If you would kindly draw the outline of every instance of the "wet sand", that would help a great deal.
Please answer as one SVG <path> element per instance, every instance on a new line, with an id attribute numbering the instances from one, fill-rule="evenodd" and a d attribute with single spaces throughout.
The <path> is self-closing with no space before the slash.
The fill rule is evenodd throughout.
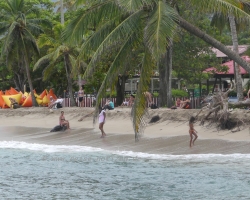
<path id="1" fill-rule="evenodd" d="M 50 132 L 51 129 L 58 124 L 60 110 L 56 110 L 51 114 L 47 108 L 23 108 L 16 110 L 0 110 L 0 141 L 20 141 L 29 143 L 33 143 L 53 145 L 78 145 L 96 147 L 108 150 L 130 151 L 160 154 L 202 154 L 215 153 L 219 154 L 250 153 L 250 135 L 248 127 L 239 132 L 222 131 L 218 132 L 213 128 L 208 128 L 201 126 L 195 125 L 199 137 L 194 147 L 190 148 L 187 122 L 190 115 L 195 113 L 198 110 L 176 111 L 163 109 L 149 110 L 150 116 L 160 115 L 161 121 L 154 124 L 149 124 L 144 133 L 140 138 L 139 142 L 135 142 L 134 135 L 130 118 L 130 109 L 126 108 L 119 108 L 113 111 L 107 111 L 107 120 L 104 128 L 107 134 L 104 139 L 100 138 L 100 133 L 97 126 L 93 127 L 92 116 L 86 118 L 81 122 L 77 122 L 80 117 L 92 112 L 92 108 L 64 108 L 65 114 L 65 118 L 69 120 L 71 124 L 71 129 L 64 132 Z M 241 115 L 249 115 L 249 113 L 244 113 Z"/>

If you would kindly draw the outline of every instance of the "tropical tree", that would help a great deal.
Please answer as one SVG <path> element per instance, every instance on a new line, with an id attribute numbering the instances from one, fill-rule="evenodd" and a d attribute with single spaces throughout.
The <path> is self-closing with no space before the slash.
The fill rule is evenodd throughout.
<path id="1" fill-rule="evenodd" d="M 239 54 L 238 46 L 238 42 L 237 29 L 239 30 L 240 27 L 244 27 L 242 25 L 236 24 L 236 20 L 234 16 L 230 14 L 229 16 L 224 16 L 219 13 L 215 13 L 212 19 L 211 24 L 212 26 L 216 26 L 221 32 L 227 23 L 227 25 L 229 25 L 231 31 L 231 35 L 233 47 L 233 51 L 237 54 Z M 243 100 L 243 91 L 241 74 L 240 70 L 240 66 L 236 63 L 234 61 L 234 72 L 236 84 L 237 96 L 239 101 Z"/>
<path id="2" fill-rule="evenodd" d="M 87 9 L 79 9 L 77 16 L 67 27 L 63 35 L 64 38 L 77 43 L 81 42 L 83 35 L 91 30 L 95 31 L 88 40 L 82 45 L 79 60 L 87 57 L 91 59 L 85 72 L 84 77 L 90 76 L 95 69 L 100 59 L 100 55 L 109 49 L 109 46 L 116 44 L 119 48 L 101 87 L 97 96 L 97 101 L 99 102 L 106 89 L 106 85 L 111 85 L 116 77 L 122 72 L 126 71 L 126 62 L 133 51 L 139 48 L 143 48 L 143 55 L 140 61 L 141 71 L 141 75 L 135 102 L 132 112 L 134 129 L 137 140 L 139 133 L 143 130 L 145 123 L 144 117 L 146 109 L 146 100 L 144 94 L 148 89 L 149 82 L 153 66 L 160 61 L 166 52 L 166 49 L 171 46 L 171 42 L 176 31 L 178 25 L 222 51 L 248 71 L 250 72 L 250 65 L 238 55 L 213 38 L 182 18 L 180 12 L 179 14 L 173 6 L 173 2 L 178 5 L 179 1 L 155 0 L 97 0 Z M 186 2 L 204 12 L 210 12 L 223 11 L 224 14 L 232 13 L 236 16 L 243 17 L 247 16 L 246 21 L 250 20 L 249 16 L 243 11 L 238 8 L 234 3 L 230 3 L 226 0 L 187 0 Z M 78 2 L 86 2 L 82 0 Z"/>
<path id="3" fill-rule="evenodd" d="M 5 56 L 7 65 L 11 65 L 16 62 L 18 66 L 24 66 L 25 68 L 28 81 L 32 98 L 33 106 L 37 105 L 36 100 L 34 94 L 33 85 L 30 72 L 30 65 L 33 55 L 35 54 L 39 55 L 39 49 L 37 45 L 35 37 L 44 32 L 41 25 L 51 25 L 47 20 L 36 18 L 38 15 L 38 8 L 34 2 L 30 1 L 28 2 L 24 0 L 7 0 L 0 3 L 0 20 L 0 36 L 4 42 L 2 50 L 2 56 Z"/>
<path id="4" fill-rule="evenodd" d="M 73 46 L 68 43 L 63 42 L 61 39 L 61 33 L 63 29 L 63 25 L 59 24 L 53 26 L 53 35 L 43 34 L 42 33 L 38 39 L 38 44 L 41 48 L 44 47 L 48 48 L 48 54 L 39 59 L 34 66 L 34 70 L 38 69 L 40 67 L 45 67 L 43 74 L 43 79 L 46 80 L 52 76 L 50 75 L 54 74 L 50 72 L 54 69 L 63 63 L 65 69 L 67 80 L 70 98 L 70 105 L 72 106 L 76 106 L 76 103 L 74 99 L 73 90 L 73 66 L 76 66 L 75 63 L 76 58 L 78 54 L 78 50 L 76 46 Z"/>

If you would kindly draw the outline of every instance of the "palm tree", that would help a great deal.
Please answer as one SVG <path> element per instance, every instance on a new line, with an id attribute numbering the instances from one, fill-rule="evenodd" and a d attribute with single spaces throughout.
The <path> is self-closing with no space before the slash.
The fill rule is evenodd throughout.
<path id="1" fill-rule="evenodd" d="M 7 0 L 0 4 L 1 15 L 0 31 L 0 36 L 4 42 L 2 52 L 2 56 L 6 56 L 6 61 L 9 66 L 14 62 L 18 60 L 18 63 L 22 63 L 25 67 L 27 77 L 29 85 L 32 98 L 32 102 L 33 106 L 37 105 L 36 100 L 34 94 L 32 81 L 30 73 L 30 64 L 32 56 L 35 54 L 39 55 L 39 49 L 37 45 L 35 37 L 44 32 L 43 31 L 40 25 L 43 24 L 50 25 L 47 20 L 43 20 L 38 18 L 34 18 L 38 10 L 36 6 L 28 3 L 23 0 Z"/>
<path id="2" fill-rule="evenodd" d="M 144 92 L 148 90 L 148 87 L 152 69 L 155 63 L 158 63 L 170 45 L 178 25 L 222 51 L 248 71 L 250 72 L 250 66 L 238 55 L 213 38 L 203 32 L 182 18 L 178 12 L 168 3 L 171 1 L 158 0 L 160 1 L 150 0 L 110 0 L 106 1 L 102 0 L 97 0 L 87 9 L 80 9 L 76 18 L 69 24 L 64 33 L 63 37 L 73 42 L 80 42 L 85 34 L 89 33 L 92 29 L 94 31 L 87 41 L 82 45 L 79 59 L 87 58 L 91 59 L 83 77 L 90 76 L 100 61 L 100 56 L 109 49 L 109 46 L 115 43 L 119 49 L 117 52 L 104 81 L 98 93 L 97 99 L 98 103 L 106 90 L 106 87 L 112 85 L 114 80 L 121 72 L 126 71 L 126 63 L 132 52 L 139 48 L 143 48 L 144 52 L 141 57 L 140 65 L 141 67 L 141 74 L 135 103 L 132 111 L 134 131 L 137 139 L 140 132 L 143 131 L 145 123 L 144 117 L 146 113 L 145 100 Z M 225 0 L 190 0 L 186 2 L 203 11 L 210 12 L 215 12 L 223 9 L 224 13 L 231 12 L 238 16 L 247 16 L 248 22 L 250 18 L 244 11 L 239 9 Z"/>
<path id="3" fill-rule="evenodd" d="M 38 44 L 41 48 L 45 46 L 48 48 L 48 54 L 39 59 L 34 66 L 34 70 L 35 70 L 40 67 L 46 67 L 44 71 L 44 75 L 43 79 L 46 80 L 51 77 L 51 71 L 60 64 L 63 63 L 66 73 L 69 91 L 70 99 L 70 105 L 72 106 L 76 106 L 76 103 L 74 99 L 73 90 L 72 76 L 73 76 L 72 70 L 75 65 L 75 61 L 78 54 L 78 50 L 76 46 L 72 46 L 68 43 L 63 43 L 61 39 L 61 33 L 64 27 L 60 24 L 58 24 L 54 26 L 53 31 L 54 35 L 51 37 L 45 34 L 41 34 L 38 40 Z"/>
<path id="4" fill-rule="evenodd" d="M 229 24 L 231 32 L 232 41 L 233 45 L 233 51 L 238 54 L 239 54 L 238 46 L 238 42 L 237 29 L 241 28 L 239 27 L 244 27 L 243 23 L 237 25 L 235 17 L 231 14 L 228 15 L 230 16 L 224 16 L 220 14 L 222 13 L 215 13 L 213 16 L 211 23 L 211 25 L 217 27 L 221 32 L 227 23 L 228 24 Z M 239 101 L 243 100 L 243 93 L 242 80 L 240 70 L 240 66 L 236 63 L 234 61 L 234 71 L 236 84 L 237 96 Z M 248 5 L 248 3 L 239 3 L 241 9 L 242 9 L 247 12 L 249 12 Z"/>

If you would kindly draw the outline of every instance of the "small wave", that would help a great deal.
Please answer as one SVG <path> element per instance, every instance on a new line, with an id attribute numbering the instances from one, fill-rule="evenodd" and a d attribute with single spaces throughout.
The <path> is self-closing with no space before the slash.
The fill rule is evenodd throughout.
<path id="1" fill-rule="evenodd" d="M 222 159 L 226 160 L 237 159 L 250 159 L 250 154 L 189 154 L 181 155 L 161 154 L 152 154 L 139 152 L 127 151 L 114 151 L 111 153 L 116 154 L 122 156 L 126 156 L 134 158 L 157 159 L 156 160 L 160 159 L 161 160 L 190 160 L 195 159 L 196 161 L 203 160 L 218 160 L 218 161 Z"/>
<path id="2" fill-rule="evenodd" d="M 17 149 L 26 149 L 36 151 L 42 151 L 50 153 L 57 152 L 72 152 L 70 151 L 77 152 L 95 152 L 102 151 L 102 149 L 98 148 L 90 147 L 86 146 L 70 145 L 50 145 L 42 144 L 30 143 L 14 141 L 4 141 L 0 142 L 0 148 L 4 148 L 4 149 L 8 148 Z"/>
<path id="3" fill-rule="evenodd" d="M 0 144 L 0 148 L 5 149 L 26 149 L 36 151 L 41 151 L 49 153 L 60 152 L 98 152 L 102 151 L 103 153 L 107 152 L 106 153 L 120 156 L 129 157 L 134 159 L 136 158 L 140 159 L 165 160 L 177 160 L 188 161 L 192 160 L 199 161 L 205 161 L 212 162 L 216 160 L 221 162 L 229 160 L 233 160 L 237 161 L 241 159 L 245 159 L 249 160 L 250 158 L 250 154 L 187 154 L 183 155 L 161 154 L 154 154 L 138 152 L 129 151 L 125 151 L 113 150 L 115 151 L 105 150 L 100 148 L 96 148 L 87 146 L 71 145 L 51 145 L 31 143 L 22 142 L 14 141 L 1 141 Z"/>

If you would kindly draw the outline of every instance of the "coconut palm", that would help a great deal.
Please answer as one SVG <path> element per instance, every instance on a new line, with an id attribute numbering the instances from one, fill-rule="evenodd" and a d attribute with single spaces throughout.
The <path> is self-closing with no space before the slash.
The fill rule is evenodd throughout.
<path id="1" fill-rule="evenodd" d="M 215 13 L 213 16 L 211 23 L 211 25 L 216 26 L 221 32 L 227 23 L 228 24 L 229 24 L 231 32 L 232 41 L 233 45 L 233 51 L 238 54 L 239 54 L 238 46 L 238 42 L 237 29 L 244 28 L 244 23 L 240 23 L 240 19 L 237 23 L 236 21 L 237 19 L 231 14 L 228 16 L 221 15 L 221 13 Z M 236 84 L 237 96 L 239 101 L 243 100 L 243 93 L 242 80 L 240 72 L 240 66 L 236 63 L 234 63 L 234 71 Z M 244 2 L 239 2 L 239 5 L 242 10 L 249 13 L 250 9 L 249 8 L 250 3 Z"/>
<path id="2" fill-rule="evenodd" d="M 84 77 L 90 76 L 98 65 L 101 55 L 109 49 L 110 45 L 116 44 L 118 50 L 104 81 L 98 93 L 97 100 L 99 102 L 102 95 L 105 91 L 107 86 L 112 85 L 114 80 L 119 73 L 126 71 L 127 63 L 132 52 L 139 48 L 143 48 L 143 52 L 140 63 L 138 63 L 141 67 L 141 75 L 137 92 L 135 103 L 132 110 L 133 124 L 137 140 L 139 133 L 143 131 L 145 123 L 144 117 L 146 112 L 146 106 L 144 92 L 148 90 L 148 87 L 152 69 L 155 63 L 158 63 L 162 57 L 166 52 L 166 48 L 170 45 L 178 25 L 195 35 L 201 38 L 226 54 L 250 72 L 250 66 L 239 56 L 227 48 L 222 44 L 185 20 L 181 16 L 174 7 L 178 1 L 157 0 L 97 0 L 87 9 L 80 9 L 76 18 L 69 24 L 64 33 L 63 37 L 73 42 L 80 42 L 84 34 L 89 33 L 90 29 L 94 31 L 87 41 L 82 45 L 79 59 L 87 58 L 91 58 L 88 66 L 85 72 Z M 226 14 L 230 12 L 239 17 L 248 16 L 244 19 L 249 22 L 250 18 L 245 12 L 239 9 L 233 4 L 225 0 L 187 0 L 188 3 L 205 12 L 212 12 L 221 11 Z"/>
<path id="3" fill-rule="evenodd" d="M 0 19 L 0 37 L 4 42 L 2 52 L 2 56 L 5 56 L 7 64 L 10 65 L 18 60 L 18 64 L 22 63 L 25 67 L 28 81 L 32 98 L 32 102 L 33 106 L 37 105 L 34 94 L 32 81 L 30 73 L 30 64 L 32 56 L 35 54 L 39 55 L 39 49 L 37 45 L 35 37 L 44 32 L 43 31 L 41 26 L 42 24 L 51 25 L 47 20 L 43 20 L 35 17 L 38 12 L 37 7 L 31 2 L 28 3 L 24 0 L 6 0 L 5 2 L 1 2 L 0 5 L 1 14 Z"/>
<path id="4" fill-rule="evenodd" d="M 34 66 L 34 70 L 35 70 L 40 67 L 45 67 L 43 75 L 43 79 L 46 80 L 50 78 L 51 78 L 52 73 L 50 72 L 61 64 L 63 63 L 63 64 L 65 68 L 68 85 L 70 98 L 70 105 L 72 106 L 76 106 L 76 103 L 74 99 L 73 90 L 73 86 L 72 79 L 73 75 L 72 71 L 73 67 L 71 66 L 75 66 L 75 61 L 78 54 L 77 46 L 73 46 L 68 43 L 63 43 L 61 39 L 61 33 L 63 29 L 63 25 L 59 24 L 55 25 L 54 24 L 53 31 L 54 35 L 50 36 L 46 34 L 41 34 L 38 40 L 38 44 L 41 48 L 46 46 L 48 49 L 48 54 L 39 59 Z"/>

